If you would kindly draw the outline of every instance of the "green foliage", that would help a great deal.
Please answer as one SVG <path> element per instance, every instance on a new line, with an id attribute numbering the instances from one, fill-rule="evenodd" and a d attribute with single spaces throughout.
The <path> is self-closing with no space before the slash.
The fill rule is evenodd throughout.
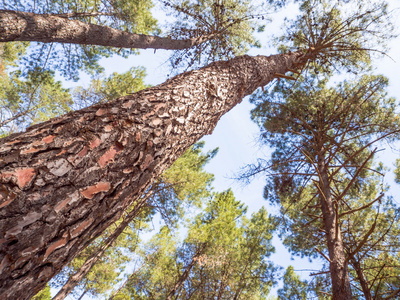
<path id="1" fill-rule="evenodd" d="M 51 300 L 51 296 L 50 287 L 48 283 L 45 288 L 38 292 L 31 300 Z"/>
<path id="2" fill-rule="evenodd" d="M 203 0 L 199 1 L 195 0 L 184 1 L 178 0 L 166 0 L 162 2 L 173 10 L 171 12 L 176 18 L 176 22 L 172 24 L 168 34 L 174 38 L 197 38 L 205 41 L 204 42 L 190 49 L 186 49 L 175 52 L 171 58 L 172 67 L 190 67 L 207 64 L 214 61 L 227 59 L 239 55 L 243 55 L 248 51 L 250 47 L 261 47 L 260 42 L 256 40 L 252 34 L 260 25 L 258 20 L 263 20 L 267 21 L 269 13 L 278 7 L 282 7 L 286 1 L 264 1 L 262 4 L 249 1 L 237 0 Z"/>
<path id="3" fill-rule="evenodd" d="M 143 264 L 133 275 L 127 285 L 127 289 L 133 299 L 166 299 L 169 295 L 176 299 L 212 299 L 218 296 L 222 299 L 261 299 L 265 298 L 274 282 L 274 275 L 276 268 L 265 259 L 275 250 L 271 245 L 272 233 L 274 229 L 273 221 L 264 208 L 253 214 L 250 220 L 245 217 L 246 207 L 239 201 L 235 200 L 231 191 L 216 193 L 210 201 L 204 211 L 196 216 L 188 225 L 187 237 L 180 243 L 177 234 L 164 226 L 160 231 L 147 245 L 142 254 Z"/>
<path id="4" fill-rule="evenodd" d="M 307 300 L 307 291 L 308 283 L 301 281 L 299 276 L 294 272 L 293 266 L 289 266 L 286 270 L 283 279 L 283 284 L 284 284 L 283 288 L 278 290 L 279 299 L 284 300 Z"/>
<path id="5" fill-rule="evenodd" d="M 174 225 L 179 219 L 183 217 L 184 210 L 194 205 L 197 208 L 201 207 L 203 200 L 211 195 L 211 184 L 215 177 L 204 170 L 204 166 L 218 153 L 218 148 L 206 153 L 201 153 L 204 146 L 204 142 L 200 142 L 190 147 L 172 166 L 171 166 L 154 182 L 152 188 L 155 192 L 149 200 L 149 205 L 154 209 L 153 213 L 159 212 L 167 224 Z"/>
<path id="6" fill-rule="evenodd" d="M 395 167 L 396 167 L 394 171 L 395 175 L 395 181 L 396 183 L 400 183 L 400 159 L 397 159 L 395 163 Z"/>
<path id="7" fill-rule="evenodd" d="M 301 14 L 294 21 L 286 20 L 287 32 L 276 41 L 281 52 L 294 51 L 301 49 L 313 59 L 312 64 L 315 72 L 331 73 L 335 70 L 343 69 L 352 72 L 357 72 L 370 66 L 370 55 L 374 53 L 381 54 L 386 51 L 386 42 L 395 36 L 386 2 L 380 1 L 359 0 L 355 1 L 334 1 L 304 0 L 300 7 Z"/>
<path id="8" fill-rule="evenodd" d="M 157 22 L 151 14 L 150 10 L 153 6 L 152 1 L 146 0 L 120 0 L 112 1 L 102 0 L 98 1 L 94 0 L 55 0 L 51 1 L 39 0 L 32 1 L 28 0 L 19 0 L 15 1 L 4 1 L 0 4 L 0 8 L 18 11 L 28 11 L 43 14 L 52 14 L 66 16 L 88 23 L 107 26 L 124 31 L 127 31 L 140 34 L 159 33 L 157 26 Z M 113 55 L 121 55 L 126 58 L 128 54 L 139 53 L 136 51 L 107 47 L 85 45 L 65 44 L 49 43 L 51 44 L 34 43 L 32 42 L 27 55 L 23 57 L 23 66 L 22 71 L 24 74 L 38 68 L 45 70 L 57 70 L 66 78 L 75 80 L 79 80 L 79 72 L 83 71 L 92 74 L 101 73 L 104 69 L 99 65 L 99 60 L 104 57 L 109 57 Z"/>
<path id="9" fill-rule="evenodd" d="M 88 88 L 85 88 L 81 86 L 74 89 L 73 94 L 75 105 L 79 108 L 86 107 L 98 103 L 109 101 L 125 95 L 137 92 L 150 86 L 144 84 L 144 80 L 146 73 L 143 67 L 132 67 L 130 70 L 122 74 L 115 73 L 115 72 L 108 77 L 103 79 L 99 78 L 92 80 Z"/>
<path id="10" fill-rule="evenodd" d="M 34 69 L 23 75 L 19 69 L 14 68 L 20 60 L 20 55 L 25 53 L 27 44 L 17 43 L 1 44 L 2 49 L 1 60 L 0 84 L 2 88 L 0 92 L 0 135 L 4 136 L 13 132 L 20 131 L 26 127 L 36 123 L 42 122 L 51 118 L 65 113 L 69 111 L 72 104 L 71 96 L 68 90 L 63 88 L 60 81 L 55 81 L 54 71 L 47 71 L 40 68 Z"/>

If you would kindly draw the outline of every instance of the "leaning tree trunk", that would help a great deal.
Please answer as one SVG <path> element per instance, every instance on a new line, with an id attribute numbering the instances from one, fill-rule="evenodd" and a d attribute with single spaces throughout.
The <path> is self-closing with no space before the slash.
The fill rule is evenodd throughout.
<path id="1" fill-rule="evenodd" d="M 201 69 L 179 75 L 160 85 L 102 104 L 95 105 L 28 128 L 26 132 L 12 135 L 0 140 L 0 299 L 27 299 L 36 293 L 80 251 L 106 228 L 118 219 L 131 202 L 145 192 L 155 178 L 175 161 L 188 148 L 206 134 L 210 134 L 220 117 L 241 101 L 243 97 L 273 80 L 276 76 L 305 63 L 310 56 L 297 52 L 270 56 L 241 56 L 226 62 L 214 63 Z"/>
<path id="2" fill-rule="evenodd" d="M 329 256 L 329 263 L 332 287 L 332 300 L 352 300 L 352 294 L 349 275 L 348 265 L 348 261 L 346 257 L 344 246 L 337 217 L 338 217 L 336 209 L 332 198 L 326 164 L 325 163 L 324 150 L 321 150 L 321 152 L 318 156 L 318 172 L 320 180 L 319 184 L 321 209 L 322 211 L 324 228 L 326 237 Z"/>
<path id="3" fill-rule="evenodd" d="M 110 27 L 93 24 L 89 24 L 78 20 L 73 20 L 55 15 L 44 15 L 25 12 L 5 10 L 0 10 L 0 42 L 21 41 L 32 41 L 48 43 L 54 42 L 105 46 L 125 48 L 130 48 L 145 49 L 150 48 L 155 49 L 178 50 L 190 48 L 207 40 L 212 38 L 214 35 L 195 37 L 197 38 L 178 40 L 169 38 L 132 33 L 115 29 Z"/>

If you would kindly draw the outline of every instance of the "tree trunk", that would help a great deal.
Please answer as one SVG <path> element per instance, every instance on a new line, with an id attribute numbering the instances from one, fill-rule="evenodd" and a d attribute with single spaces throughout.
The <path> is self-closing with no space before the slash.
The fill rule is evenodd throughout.
<path id="1" fill-rule="evenodd" d="M 79 300 L 81 300 L 83 297 L 88 291 L 88 289 L 86 289 L 81 295 L 78 299 Z"/>
<path id="2" fill-rule="evenodd" d="M 203 254 L 207 246 L 207 244 L 202 244 L 193 257 L 189 265 L 185 268 L 184 272 L 180 275 L 174 286 L 167 296 L 166 300 L 172 300 L 172 299 L 179 290 L 182 285 L 188 277 L 190 273 L 191 270 L 196 263 L 199 256 Z"/>
<path id="3" fill-rule="evenodd" d="M 137 216 L 144 204 L 145 199 L 140 202 L 140 205 L 136 205 L 132 210 L 132 211 L 127 214 L 124 219 L 112 233 L 110 236 L 108 236 L 102 245 L 89 257 L 87 259 L 83 265 L 72 275 L 59 291 L 51 300 L 61 300 L 65 298 L 79 283 L 87 274 L 97 262 L 101 259 L 103 255 L 106 251 L 117 239 L 120 235 L 125 229 L 133 220 Z M 151 194 L 147 194 L 145 198 L 146 198 L 147 200 L 149 195 Z"/>
<path id="4" fill-rule="evenodd" d="M 124 48 L 130 48 L 145 49 L 149 48 L 156 49 L 177 50 L 190 48 L 211 38 L 212 36 L 192 38 L 194 39 L 175 40 L 170 38 L 138 34 L 123 31 L 104 26 L 90 24 L 77 20 L 73 20 L 55 15 L 43 15 L 18 11 L 0 10 L 0 42 L 21 41 L 31 41 L 49 43 L 54 42 L 106 46 Z"/>
<path id="5" fill-rule="evenodd" d="M 352 294 L 348 268 L 348 264 L 346 257 L 340 229 L 338 223 L 336 209 L 332 197 L 330 189 L 330 183 L 326 165 L 325 163 L 324 150 L 322 150 L 318 156 L 318 174 L 320 179 L 319 184 L 321 209 L 322 211 L 325 233 L 326 231 L 327 246 L 329 254 L 329 258 L 330 272 L 332 284 L 332 300 L 352 300 Z"/>
<path id="6" fill-rule="evenodd" d="M 0 299 L 27 299 L 36 293 L 80 251 L 94 238 L 119 218 L 132 201 L 142 195 L 154 180 L 194 143 L 206 134 L 210 134 L 221 116 L 227 112 L 258 87 L 265 85 L 277 77 L 276 73 L 282 74 L 305 63 L 310 56 L 299 52 L 269 56 L 243 56 L 224 62 L 214 63 L 206 67 L 179 75 L 160 85 L 108 102 L 85 108 L 28 128 L 26 132 L 14 134 L 0 140 Z"/>
<path id="7" fill-rule="evenodd" d="M 362 269 L 358 259 L 357 260 L 353 254 L 351 254 L 350 259 L 350 261 L 358 277 L 359 282 L 361 286 L 362 290 L 364 294 L 365 300 L 373 300 L 373 298 L 371 294 L 371 291 L 368 285 L 368 283 L 365 277 Z"/>

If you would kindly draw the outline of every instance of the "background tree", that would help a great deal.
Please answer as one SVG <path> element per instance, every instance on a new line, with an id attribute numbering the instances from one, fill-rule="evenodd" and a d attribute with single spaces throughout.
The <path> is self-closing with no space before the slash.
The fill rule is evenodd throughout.
<path id="1" fill-rule="evenodd" d="M 372 158 L 377 151 L 373 144 L 379 140 L 393 138 L 399 131 L 399 119 L 395 112 L 395 99 L 386 97 L 387 80 L 380 76 L 364 76 L 357 83 L 345 82 L 334 88 L 329 88 L 327 80 L 319 81 L 299 81 L 290 92 L 284 84 L 277 84 L 270 92 L 261 93 L 253 99 L 257 106 L 252 113 L 253 119 L 260 125 L 263 140 L 275 148 L 270 161 L 259 160 L 259 164 L 249 169 L 247 176 L 266 171 L 269 176 L 264 197 L 282 206 L 282 235 L 285 239 L 285 243 L 293 253 L 314 257 L 319 254 L 328 260 L 329 270 L 324 270 L 329 274 L 332 284 L 331 290 L 325 290 L 335 299 L 351 299 L 350 274 L 348 268 L 354 256 L 365 259 L 362 263 L 366 272 L 369 258 L 377 254 L 373 249 L 385 249 L 388 255 L 396 255 L 397 250 L 382 240 L 393 229 L 392 225 L 397 219 L 393 203 L 383 195 L 385 191 L 375 173 L 380 175 L 381 168 L 373 167 Z M 372 293 L 375 282 L 371 278 L 362 290 L 365 295 L 368 289 Z M 353 277 L 362 285 L 363 276 L 359 273 Z"/>
<path id="2" fill-rule="evenodd" d="M 253 214 L 250 220 L 245 217 L 246 208 L 239 201 L 235 200 L 231 191 L 217 193 L 209 202 L 204 212 L 197 215 L 193 221 L 189 223 L 187 236 L 181 243 L 177 234 L 165 227 L 151 240 L 142 253 L 143 264 L 129 279 L 125 286 L 131 298 L 170 299 L 253 299 L 266 296 L 274 281 L 275 267 L 265 259 L 275 250 L 271 245 L 272 233 L 274 228 L 273 221 L 263 209 Z"/>
<path id="3" fill-rule="evenodd" d="M 17 67 L 26 51 L 26 43 L 7 43 L 5 44 L 0 44 L 1 50 L 1 62 L 0 83 L 2 87 L 0 94 L 0 134 L 4 136 L 11 133 L 20 131 L 28 126 L 45 121 L 51 118 L 65 113 L 70 110 L 72 103 L 71 96 L 67 89 L 62 88 L 60 81 L 56 81 L 54 77 L 54 72 L 40 68 L 29 70 L 23 77 L 21 69 Z"/>
<path id="4" fill-rule="evenodd" d="M 115 30 L 132 32 L 138 34 L 158 33 L 157 22 L 149 12 L 153 5 L 151 1 L 115 1 L 111 3 L 107 1 L 44 1 L 40 0 L 30 1 L 21 0 L 12 2 L 3 2 L 0 6 L 3 10 L 0 14 L 2 22 L 12 22 L 7 30 L 3 25 L 1 30 L 3 38 L 7 37 L 6 32 L 18 24 L 24 26 L 24 16 L 30 20 L 37 14 L 45 20 L 50 19 L 53 23 L 58 21 L 59 25 L 68 20 L 80 22 L 75 28 L 79 28 L 79 24 L 93 24 L 93 26 L 109 26 Z M 81 45 L 77 43 L 59 44 L 55 40 L 48 43 L 31 43 L 28 56 L 24 56 L 23 63 L 25 70 L 33 70 L 39 68 L 46 70 L 57 70 L 67 78 L 78 80 L 80 70 L 93 74 L 103 69 L 98 62 L 102 57 L 109 57 L 114 54 L 126 57 L 134 51 L 109 47 L 86 45 Z M 31 28 L 35 28 L 32 23 L 28 23 L 25 32 Z M 7 18 L 22 18 L 22 23 L 12 20 Z M 44 39 L 49 32 L 42 32 L 40 38 Z M 11 39 L 16 40 L 18 34 Z M 31 14 L 24 14 L 23 12 L 31 12 Z M 21 12 L 16 14 L 12 12 Z M 57 30 L 52 33 L 56 34 Z M 32 38 L 27 40 L 32 41 Z"/>

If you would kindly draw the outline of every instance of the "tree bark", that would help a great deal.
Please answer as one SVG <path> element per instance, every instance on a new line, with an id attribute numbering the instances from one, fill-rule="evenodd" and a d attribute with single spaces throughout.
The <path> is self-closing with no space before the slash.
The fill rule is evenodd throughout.
<path id="1" fill-rule="evenodd" d="M 143 198 L 139 205 L 136 205 L 132 210 L 132 211 L 127 214 L 124 219 L 112 233 L 110 236 L 108 236 L 102 245 L 89 257 L 87 259 L 83 265 L 73 274 L 58 292 L 51 300 L 61 300 L 65 298 L 79 283 L 87 274 L 97 262 L 101 259 L 103 255 L 109 247 L 113 245 L 113 244 L 125 229 L 133 220 L 138 214 L 143 206 L 146 200 Z M 147 194 L 145 198 L 148 199 L 149 194 Z"/>
<path id="2" fill-rule="evenodd" d="M 58 272 L 107 227 L 118 219 L 130 204 L 147 190 L 153 180 L 167 168 L 194 143 L 206 134 L 210 134 L 221 116 L 227 112 L 258 87 L 265 85 L 281 74 L 306 63 L 311 55 L 300 52 L 268 56 L 243 56 L 224 62 L 218 62 L 197 70 L 181 74 L 160 85 L 108 102 L 85 108 L 28 128 L 26 132 L 14 134 L 0 140 L 0 299 L 28 299 L 41 289 Z"/>
<path id="3" fill-rule="evenodd" d="M 362 290 L 364 294 L 365 300 L 373 300 L 373 297 L 372 297 L 370 288 L 368 287 L 368 283 L 365 277 L 362 269 L 358 259 L 357 260 L 353 254 L 351 254 L 350 259 L 350 261 L 358 277 L 359 282 L 361 286 Z"/>
<path id="4" fill-rule="evenodd" d="M 90 24 L 77 20 L 73 20 L 55 15 L 44 15 L 18 11 L 0 10 L 0 42 L 21 41 L 31 41 L 49 43 L 55 42 L 88 45 L 108 46 L 112 47 L 145 49 L 150 48 L 155 49 L 178 50 L 190 48 L 213 37 L 211 36 L 206 36 L 189 39 L 177 40 L 166 37 L 162 37 L 131 33 L 115 29 L 110 27 Z"/>
<path id="5" fill-rule="evenodd" d="M 320 199 L 321 207 L 323 218 L 324 227 L 326 234 L 327 246 L 329 254 L 329 262 L 332 285 L 332 300 L 352 300 L 352 294 L 348 268 L 348 264 L 342 239 L 340 228 L 338 224 L 337 214 L 331 193 L 330 188 L 329 176 L 326 168 L 323 146 L 318 156 L 318 174 L 320 179 L 319 183 Z"/>

